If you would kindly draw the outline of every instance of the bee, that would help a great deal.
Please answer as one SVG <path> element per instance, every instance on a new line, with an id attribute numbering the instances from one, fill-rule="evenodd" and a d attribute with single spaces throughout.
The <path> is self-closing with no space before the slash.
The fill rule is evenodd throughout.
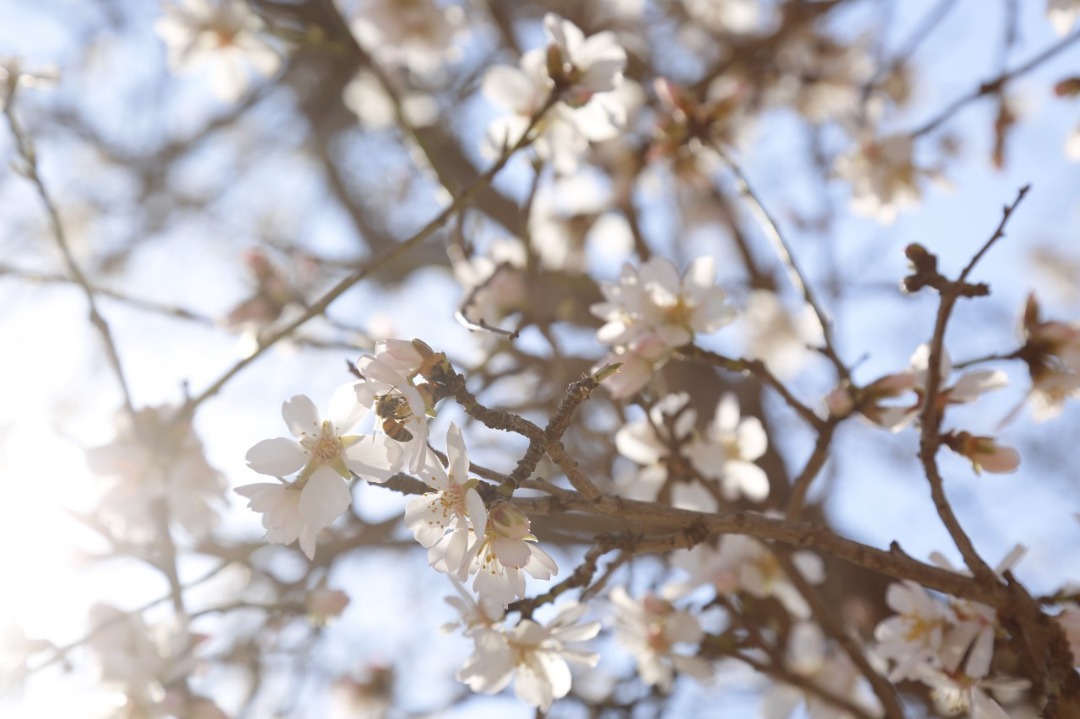
<path id="1" fill-rule="evenodd" d="M 407 420 L 413 416 L 407 400 L 404 396 L 389 393 L 377 396 L 374 409 L 377 416 L 382 419 L 382 428 L 388 437 L 399 442 L 407 442 L 413 440 L 413 435 L 406 427 Z"/>

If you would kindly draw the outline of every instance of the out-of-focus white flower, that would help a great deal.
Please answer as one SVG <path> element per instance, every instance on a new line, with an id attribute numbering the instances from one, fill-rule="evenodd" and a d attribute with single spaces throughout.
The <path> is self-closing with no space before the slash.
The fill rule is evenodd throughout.
<path id="1" fill-rule="evenodd" d="M 639 601 L 630 597 L 622 586 L 617 586 L 611 592 L 617 639 L 635 657 L 640 678 L 646 685 L 656 686 L 665 693 L 670 692 L 676 672 L 687 674 L 699 680 L 707 680 L 713 676 L 713 668 L 709 662 L 692 654 L 678 652 L 676 645 L 698 645 L 704 634 L 696 617 L 690 612 L 676 609 L 666 600 L 651 594 Z"/>
<path id="2" fill-rule="evenodd" d="M 529 619 L 523 619 L 511 629 L 498 628 L 479 631 L 474 634 L 474 653 L 457 675 L 458 680 L 464 682 L 474 691 L 487 694 L 498 693 L 513 680 L 515 693 L 520 700 L 545 712 L 554 700 L 566 696 L 571 687 L 570 661 L 592 667 L 599 661 L 599 655 L 581 650 L 570 645 L 596 637 L 600 629 L 599 622 L 577 624 L 588 610 L 585 605 L 571 604 L 564 607 L 546 626 Z"/>
<path id="3" fill-rule="evenodd" d="M 189 675 L 196 669 L 193 649 L 206 637 L 191 634 L 183 623 L 148 625 L 138 613 L 130 613 L 105 604 L 95 604 L 90 611 L 90 625 L 96 629 L 87 638 L 86 645 L 94 654 L 102 684 L 123 691 L 130 716 L 164 716 L 168 697 L 165 688 L 178 679 Z"/>
<path id="4" fill-rule="evenodd" d="M 1023 314 L 1021 329 L 1024 346 L 1016 353 L 1028 367 L 1032 382 L 1030 393 L 1034 416 L 1037 421 L 1043 421 L 1059 415 L 1066 400 L 1080 395 L 1080 326 L 1059 321 L 1041 320 L 1038 301 L 1032 292 L 1027 298 Z"/>
<path id="5" fill-rule="evenodd" d="M 874 77 L 875 67 L 871 52 L 872 44 L 866 36 L 849 40 L 839 40 L 815 30 L 794 33 L 778 47 L 775 62 L 778 68 L 777 78 L 766 88 L 766 97 L 770 103 L 790 106 L 812 123 L 823 123 L 831 120 L 851 117 L 863 107 L 874 107 L 864 96 L 865 84 Z"/>
<path id="6" fill-rule="evenodd" d="M 530 534 L 530 523 L 527 517 L 509 503 L 498 503 L 488 510 L 488 522 L 486 531 L 478 533 L 461 562 L 457 577 L 463 581 L 470 575 L 475 574 L 473 588 L 484 601 L 505 606 L 510 602 L 525 595 L 525 573 L 537 579 L 549 579 L 559 571 L 554 560 L 536 545 L 536 537 Z M 433 565 L 438 571 L 449 572 L 449 557 L 438 557 Z"/>
<path id="7" fill-rule="evenodd" d="M 837 176 L 851 183 L 853 193 L 851 203 L 852 210 L 860 214 L 874 217 L 889 224 L 895 220 L 900 210 L 916 206 L 921 199 L 920 180 L 935 177 L 936 173 L 919 167 L 915 164 L 913 139 L 906 135 L 893 135 L 884 138 L 867 140 L 860 143 L 851 151 L 837 158 L 834 168 Z"/>
<path id="8" fill-rule="evenodd" d="M 202 538 L 215 526 L 225 505 L 225 479 L 206 460 L 202 446 L 189 421 L 173 422 L 180 408 L 175 406 L 143 407 L 133 417 L 126 412 L 118 413 L 116 438 L 108 444 L 87 451 L 87 463 L 92 472 L 107 478 L 108 488 L 98 504 L 101 518 L 117 535 L 133 543 L 154 542 L 166 528 L 161 525 L 163 517 L 194 539 Z"/>
<path id="9" fill-rule="evenodd" d="M 356 401 L 354 383 L 339 386 L 331 398 L 329 419 L 321 420 L 313 402 L 305 396 L 299 395 L 284 403 L 282 409 L 283 418 L 296 439 L 277 438 L 259 442 L 247 452 L 249 467 L 260 473 L 279 477 L 300 472 L 294 483 L 261 483 L 238 487 L 235 491 L 250 499 L 249 507 L 263 514 L 262 523 L 267 529 L 267 541 L 288 544 L 299 538 L 301 548 L 309 558 L 313 558 L 317 533 L 332 523 L 352 502 L 346 481 L 356 474 L 370 481 L 381 482 L 392 476 L 391 467 L 399 450 L 381 436 L 364 437 L 345 434 L 366 414 L 366 409 Z"/>
<path id="10" fill-rule="evenodd" d="M 747 337 L 747 357 L 762 359 L 773 373 L 783 377 L 791 376 L 804 366 L 813 353 L 811 348 L 824 344 L 822 327 L 811 307 L 803 303 L 801 311 L 794 313 L 789 311 L 780 300 L 776 293 L 766 290 L 754 290 L 749 296 L 742 317 L 742 325 Z"/>
<path id="11" fill-rule="evenodd" d="M 655 501 L 661 497 L 675 507 L 707 512 L 717 510 L 716 500 L 693 473 L 692 468 L 682 454 L 691 445 L 696 413 L 688 407 L 689 397 L 685 392 L 666 396 L 652 406 L 646 416 L 637 421 L 624 425 L 615 435 L 616 446 L 620 454 L 642 466 L 638 471 L 616 477 L 616 489 L 622 496 L 644 501 Z"/>
<path id="12" fill-rule="evenodd" d="M 759 419 L 755 417 L 740 417 L 739 404 L 734 394 L 726 393 L 717 404 L 714 417 L 701 440 L 693 443 L 687 452 L 701 474 L 720 480 L 722 496 L 729 501 L 736 501 L 741 495 L 752 501 L 762 501 L 768 497 L 769 483 L 765 471 L 755 464 L 756 460 L 763 456 L 767 448 L 767 437 Z"/>
<path id="13" fill-rule="evenodd" d="M 562 100 L 572 107 L 580 107 L 587 103 L 595 94 L 609 92 L 615 89 L 621 81 L 627 59 L 625 51 L 616 41 L 614 33 L 602 32 L 586 38 L 580 28 L 569 21 L 549 12 L 544 19 L 544 26 L 550 42 L 547 53 L 547 68 L 552 79 L 562 91 Z"/>
<path id="14" fill-rule="evenodd" d="M 676 554 L 672 563 L 691 574 L 685 584 L 687 588 L 711 583 L 719 594 L 745 592 L 758 598 L 775 597 L 796 617 L 809 618 L 810 609 L 805 600 L 788 578 L 768 547 L 758 540 L 744 535 L 723 535 L 717 549 L 702 543 L 687 552 Z M 824 580 L 823 563 L 818 555 L 805 551 L 792 553 L 792 560 L 802 576 L 810 583 L 819 584 Z"/>
<path id="15" fill-rule="evenodd" d="M 455 59 L 461 54 L 456 42 L 463 28 L 465 17 L 460 7 L 443 5 L 433 0 L 365 0 L 350 25 L 354 36 L 382 63 L 403 66 L 419 74 L 429 74 L 447 61 Z"/>
<path id="16" fill-rule="evenodd" d="M 435 490 L 411 499 L 406 506 L 404 522 L 422 546 L 429 548 L 429 561 L 451 575 L 459 573 L 464 565 L 470 537 L 475 534 L 475 542 L 482 542 L 487 525 L 487 510 L 476 488 L 479 480 L 469 477 L 469 462 L 463 438 L 457 425 L 451 424 L 447 434 L 447 453 L 450 467 L 444 468 L 434 455 L 430 455 L 428 462 L 421 474 L 422 479 Z"/>
<path id="17" fill-rule="evenodd" d="M 548 50 L 534 49 L 523 54 L 518 67 L 494 66 L 487 71 L 482 83 L 483 94 L 494 103 L 510 112 L 492 122 L 486 136 L 484 151 L 488 156 L 498 156 L 503 149 L 519 141 L 533 116 L 540 110 L 553 92 L 558 92 L 560 100 L 536 126 L 535 150 L 541 159 L 552 162 L 557 172 L 565 174 L 575 171 L 580 156 L 587 150 L 589 142 L 601 142 L 616 137 L 626 120 L 626 108 L 612 91 L 620 83 L 626 60 L 625 51 L 615 42 L 613 33 L 606 32 L 585 38 L 580 29 L 562 18 L 549 14 L 544 20 L 550 43 Z"/>
<path id="18" fill-rule="evenodd" d="M 596 335 L 601 342 L 616 347 L 616 354 L 629 351 L 631 363 L 636 358 L 655 369 L 662 365 L 673 350 L 692 342 L 696 333 L 711 333 L 731 321 L 734 315 L 723 290 L 716 285 L 714 260 L 710 257 L 697 258 L 681 277 L 674 264 L 666 259 L 654 256 L 639 268 L 624 264 L 617 283 L 605 282 L 600 285 L 606 300 L 590 307 L 593 314 L 606 321 Z M 626 382 L 630 386 L 637 385 L 641 372 L 638 366 L 633 382 Z"/>
<path id="19" fill-rule="evenodd" d="M 155 29 L 167 46 L 169 64 L 172 71 L 180 73 L 205 67 L 210 73 L 211 86 L 220 99 L 227 101 L 236 101 L 248 86 L 251 69 L 266 77 L 276 72 L 281 62 L 279 54 L 256 33 L 261 23 L 242 0 L 181 0 L 164 5 L 165 15 L 156 22 Z"/>
<path id="20" fill-rule="evenodd" d="M 762 3 L 758 0 L 681 0 L 689 16 L 716 32 L 736 34 L 749 34 L 759 29 L 762 24 Z"/>
<path id="21" fill-rule="evenodd" d="M 595 371 L 604 366 L 615 363 L 620 364 L 616 372 L 605 379 L 604 383 L 613 399 L 620 400 L 629 398 L 645 387 L 659 369 L 663 367 L 671 357 L 671 349 L 656 332 L 649 331 L 635 337 L 627 345 L 608 355 L 596 365 Z"/>
<path id="22" fill-rule="evenodd" d="M 1060 35 L 1065 35 L 1071 30 L 1078 16 L 1080 16 L 1080 0 L 1047 0 L 1047 16 L 1055 31 Z"/>
<path id="23" fill-rule="evenodd" d="M 791 672 L 837 697 L 845 699 L 862 708 L 868 716 L 883 716 L 883 711 L 879 701 L 868 691 L 861 674 L 846 654 L 829 645 L 821 628 L 811 621 L 800 621 L 793 626 L 789 635 L 785 662 Z M 810 719 L 851 719 L 851 713 L 812 693 L 788 684 L 776 683 L 765 695 L 762 706 L 763 719 L 787 719 L 804 701 Z"/>
<path id="24" fill-rule="evenodd" d="M 715 285 L 715 263 L 713 257 L 701 257 L 694 261 L 681 277 L 672 261 L 654 255 L 639 268 L 624 263 L 618 283 L 605 282 L 600 285 L 606 301 L 592 305 L 591 312 L 607 322 L 598 332 L 598 339 L 605 344 L 624 345 L 640 334 L 652 329 L 669 348 L 678 348 L 692 341 L 696 333 L 711 333 L 731 321 L 734 315 L 723 290 Z"/>

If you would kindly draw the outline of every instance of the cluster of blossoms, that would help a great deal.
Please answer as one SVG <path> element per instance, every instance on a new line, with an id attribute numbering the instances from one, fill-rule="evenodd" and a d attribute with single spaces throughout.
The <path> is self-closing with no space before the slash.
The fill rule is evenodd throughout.
<path id="1" fill-rule="evenodd" d="M 973 716 L 988 719 L 1007 719 L 1009 715 L 1001 707 L 993 694 L 1006 700 L 1017 696 L 1030 685 L 1028 681 L 992 673 L 995 638 L 1004 632 L 994 608 L 976 602 L 948 597 L 936 598 L 915 582 L 906 581 L 890 585 L 886 597 L 887 604 L 898 614 L 878 624 L 875 632 L 877 654 L 891 663 L 889 678 L 893 681 L 920 681 L 928 686 L 940 708 L 949 714 L 969 710 Z M 1023 547 L 1016 547 L 997 568 L 998 573 L 1006 571 L 1023 555 Z"/>
<path id="2" fill-rule="evenodd" d="M 534 147 L 539 159 L 551 162 L 558 172 L 573 172 L 589 143 L 614 139 L 626 121 L 626 109 L 614 92 L 621 82 L 627 52 L 617 43 L 613 32 L 603 32 L 587 37 L 573 23 L 549 13 L 544 19 L 544 27 L 549 43 L 547 47 L 534 49 L 523 54 L 517 67 L 499 65 L 490 68 L 483 78 L 482 92 L 491 102 L 511 113 L 496 118 L 488 128 L 485 152 L 494 156 L 521 140 L 530 123 L 553 97 L 559 100 L 536 125 Z"/>
<path id="3" fill-rule="evenodd" d="M 206 461 L 202 445 L 188 420 L 179 419 L 179 406 L 143 407 L 132 415 L 123 410 L 117 417 L 117 434 L 111 443 L 87 451 L 87 463 L 91 471 L 103 478 L 104 492 L 99 502 L 99 517 L 116 537 L 135 544 L 148 544 L 158 540 L 167 525 L 181 530 L 193 540 L 203 539 L 217 523 L 225 503 L 226 479 Z"/>
<path id="4" fill-rule="evenodd" d="M 818 692 L 808 691 L 789 683 L 776 683 L 765 692 L 762 707 L 762 719 L 788 719 L 803 702 L 811 719 L 848 719 L 853 715 L 830 700 L 823 699 L 822 695 L 847 702 L 860 709 L 868 716 L 879 717 L 884 714 L 879 701 L 869 692 L 864 679 L 848 655 L 829 642 L 820 626 L 811 621 L 801 620 L 794 625 L 789 634 L 784 660 L 787 670 Z"/>
<path id="5" fill-rule="evenodd" d="M 832 414 L 842 417 L 856 410 L 872 422 L 897 433 L 916 421 L 924 409 L 929 371 L 930 347 L 924 343 L 918 347 L 912 356 L 910 369 L 882 377 L 855 392 L 849 387 L 837 388 L 826 397 L 826 404 Z M 980 369 L 966 372 L 952 385 L 947 382 L 952 372 L 952 365 L 947 352 L 943 349 L 939 367 L 940 385 L 936 397 L 936 408 L 942 412 L 947 406 L 974 403 L 985 393 L 1003 388 L 1008 384 L 1007 374 L 999 370 Z M 942 442 L 951 449 L 970 460 L 975 470 L 1002 473 L 1016 471 L 1020 458 L 1015 449 L 998 444 L 993 437 L 973 435 L 965 431 L 950 431 L 942 436 Z M 909 404 L 885 404 L 914 392 L 914 401 Z"/>
<path id="6" fill-rule="evenodd" d="M 694 430 L 696 412 L 688 406 L 690 398 L 685 392 L 667 396 L 655 403 L 641 420 L 624 425 L 616 434 L 615 441 L 620 454 L 643 466 L 632 476 L 621 478 L 617 486 L 620 493 L 635 499 L 654 501 L 660 498 L 669 501 L 672 506 L 711 513 L 718 509 L 718 498 L 731 503 L 742 497 L 757 503 L 768 497 L 769 485 L 765 472 L 754 463 L 767 449 L 767 438 L 760 421 L 754 417 L 741 417 L 737 400 L 733 394 L 726 394 L 717 405 L 714 418 L 701 435 Z"/>
<path id="7" fill-rule="evenodd" d="M 95 657 L 102 686 L 122 692 L 124 699 L 123 710 L 125 716 L 153 719 L 182 715 L 191 719 L 226 719 L 226 714 L 211 700 L 198 696 L 191 696 L 183 684 L 196 668 L 193 650 L 206 637 L 190 634 L 181 623 L 149 626 L 138 614 L 129 613 L 105 604 L 97 604 L 90 611 L 92 626 L 102 627 L 89 638 L 88 645 Z"/>
<path id="8" fill-rule="evenodd" d="M 601 283 L 605 301 L 592 306 L 591 311 L 605 322 L 596 335 L 602 343 L 613 346 L 614 351 L 603 363 L 620 362 L 619 370 L 605 381 L 615 399 L 625 399 L 644 387 L 656 371 L 666 363 L 677 349 L 691 343 L 697 333 L 712 333 L 734 319 L 734 312 L 727 302 L 725 292 L 715 284 L 715 266 L 713 257 L 701 257 L 694 261 L 681 277 L 672 261 L 655 256 L 638 268 L 624 264 L 618 283 Z"/>

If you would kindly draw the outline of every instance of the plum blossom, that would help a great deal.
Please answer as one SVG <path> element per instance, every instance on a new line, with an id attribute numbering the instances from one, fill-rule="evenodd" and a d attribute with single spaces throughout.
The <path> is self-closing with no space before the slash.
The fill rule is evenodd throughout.
<path id="1" fill-rule="evenodd" d="M 725 500 L 734 501 L 742 496 L 752 501 L 763 501 L 769 495 L 769 484 L 766 473 L 754 462 L 765 454 L 768 440 L 760 420 L 755 417 L 740 417 L 739 404 L 734 394 L 727 393 L 718 402 L 713 419 L 700 441 L 693 443 L 688 452 L 693 463 L 702 474 L 720 480 L 721 493 Z"/>
<path id="2" fill-rule="evenodd" d="M 589 143 L 614 139 L 626 120 L 626 107 L 613 92 L 621 81 L 626 59 L 625 51 L 616 44 L 613 33 L 605 32 L 585 38 L 581 30 L 565 19 L 549 14 L 545 18 L 545 27 L 549 40 L 548 49 L 535 49 L 522 54 L 518 67 L 494 66 L 488 70 L 482 81 L 482 92 L 491 102 L 511 113 L 498 118 L 489 126 L 484 147 L 485 155 L 494 156 L 520 140 L 533 118 L 546 104 L 554 91 L 560 99 L 536 125 L 535 149 L 539 158 L 552 162 L 557 172 L 565 174 L 575 171 L 580 156 L 587 150 Z"/>
<path id="3" fill-rule="evenodd" d="M 890 680 L 897 681 L 916 678 L 918 666 L 932 661 L 941 654 L 946 631 L 957 620 L 949 605 L 930 596 L 924 588 L 906 579 L 903 583 L 891 583 L 886 593 L 886 603 L 898 614 L 881 622 L 875 629 L 874 636 L 878 643 L 877 652 L 880 656 L 896 663 L 889 675 Z"/>
<path id="4" fill-rule="evenodd" d="M 717 548 L 702 543 L 689 551 L 675 555 L 672 563 L 691 574 L 684 584 L 687 588 L 711 583 L 719 594 L 743 592 L 759 598 L 776 597 L 792 615 L 801 618 L 809 618 L 811 611 L 805 600 L 786 575 L 769 548 L 763 543 L 753 537 L 734 535 L 723 535 Z M 792 554 L 792 560 L 802 576 L 811 584 L 820 584 L 824 579 L 823 561 L 817 555 L 807 551 L 797 551 Z"/>
<path id="5" fill-rule="evenodd" d="M 624 425 L 616 434 L 615 441 L 619 453 L 642 466 L 637 472 L 616 478 L 617 489 L 623 496 L 644 501 L 656 501 L 659 496 L 679 508 L 710 512 L 718 509 L 716 500 L 695 474 L 683 451 L 692 444 L 696 412 L 688 406 L 689 394 L 679 393 L 666 396 L 651 407 L 647 415 L 638 421 Z"/>
<path id="6" fill-rule="evenodd" d="M 460 53 L 456 43 L 465 19 L 461 7 L 441 5 L 433 0 L 365 0 L 350 25 L 353 34 L 381 62 L 405 67 L 418 74 L 427 74 L 436 70 L 446 61 L 455 59 Z"/>
<path id="7" fill-rule="evenodd" d="M 124 411 L 117 414 L 117 436 L 108 444 L 87 451 L 87 464 L 91 471 L 104 478 L 107 488 L 99 503 L 101 519 L 119 536 L 133 543 L 151 542 L 160 537 L 162 512 L 172 525 L 183 530 L 190 538 L 201 539 L 216 525 L 224 508 L 226 483 L 223 476 L 208 463 L 201 443 L 190 421 L 174 421 L 180 408 L 176 406 L 141 407 L 133 416 Z"/>
<path id="8" fill-rule="evenodd" d="M 525 573 L 537 579 L 549 579 L 559 571 L 554 560 L 536 545 L 536 537 L 530 534 L 530 523 L 527 517 L 508 503 L 501 502 L 488 509 L 486 531 L 479 531 L 461 562 L 457 575 L 462 581 L 475 574 L 473 588 L 485 602 L 504 605 L 525 595 Z M 450 572 L 451 556 L 443 555 L 433 566 L 439 571 Z"/>
<path id="9" fill-rule="evenodd" d="M 420 476 L 434 491 L 412 498 L 406 506 L 404 522 L 422 546 L 429 548 L 430 563 L 451 574 L 457 574 L 463 567 L 470 538 L 475 535 L 474 542 L 483 542 L 489 514 L 476 488 L 480 481 L 469 477 L 469 462 L 461 432 L 457 425 L 451 424 L 447 434 L 447 453 L 450 467 L 444 468 L 432 454 Z"/>
<path id="10" fill-rule="evenodd" d="M 595 637 L 600 631 L 600 622 L 578 623 L 588 610 L 587 606 L 574 603 L 563 607 L 549 623 L 542 625 L 530 619 L 522 619 L 509 630 L 499 626 L 474 633 L 474 652 L 456 677 L 476 692 L 494 694 L 503 690 L 513 680 L 515 693 L 520 700 L 546 712 L 555 699 L 563 698 L 570 691 L 572 679 L 568 661 L 594 667 L 600 658 L 598 654 L 583 651 L 571 645 Z"/>
<path id="11" fill-rule="evenodd" d="M 916 166 L 914 158 L 914 144 L 912 138 L 906 135 L 892 135 L 883 138 L 866 140 L 847 153 L 837 158 L 834 168 L 836 175 L 852 184 L 851 208 L 855 213 L 874 217 L 885 223 L 892 223 L 900 211 L 917 205 L 921 198 L 920 180 L 936 176 L 935 172 Z"/>
<path id="12" fill-rule="evenodd" d="M 866 416 L 894 432 L 899 431 L 915 421 L 923 407 L 928 378 L 930 348 L 929 344 L 921 344 L 911 356 L 911 369 L 906 372 L 881 378 L 872 385 L 879 388 L 878 396 L 889 396 L 894 392 L 901 392 L 909 386 L 917 394 L 916 402 L 908 406 L 875 407 L 873 414 Z M 1007 375 L 1003 371 L 985 369 L 966 372 L 951 386 L 946 383 L 952 372 L 952 365 L 947 352 L 943 348 L 940 363 L 941 386 L 936 399 L 940 409 L 952 404 L 966 404 L 976 401 L 982 394 L 1005 387 L 1008 383 Z"/>
<path id="13" fill-rule="evenodd" d="M 812 308 L 805 302 L 799 312 L 791 312 L 785 307 L 776 293 L 768 290 L 754 290 L 750 294 L 742 314 L 742 324 L 747 340 L 746 356 L 761 359 L 772 372 L 782 377 L 792 376 L 802 368 L 813 354 L 810 348 L 824 345 L 822 326 Z"/>
<path id="14" fill-rule="evenodd" d="M 861 674 L 847 655 L 828 643 L 821 628 L 811 621 L 798 621 L 789 633 L 785 662 L 791 672 L 832 695 L 847 700 L 863 709 L 868 716 L 883 716 L 883 711 L 877 698 L 868 692 Z M 787 719 L 804 701 L 810 719 L 851 719 L 852 714 L 817 695 L 788 684 L 776 683 L 765 695 L 762 707 L 763 719 Z"/>
<path id="15" fill-rule="evenodd" d="M 1038 303 L 1033 292 L 1028 297 L 1025 305 L 1021 329 L 1024 344 L 1016 354 L 1028 367 L 1032 382 L 1030 393 L 1034 416 L 1037 421 L 1043 421 L 1059 415 L 1067 399 L 1080 396 L 1080 326 L 1059 321 L 1040 320 Z"/>
<path id="16" fill-rule="evenodd" d="M 644 360 L 655 370 L 667 361 L 673 351 L 692 342 L 696 334 L 714 332 L 734 318 L 734 312 L 726 301 L 726 293 L 715 284 L 715 263 L 712 257 L 697 258 L 681 277 L 674 264 L 665 258 L 653 256 L 639 268 L 624 264 L 617 283 L 605 282 L 600 285 L 606 301 L 592 305 L 590 311 L 605 322 L 596 335 L 599 341 L 615 347 L 615 361 L 623 352 Z"/>
<path id="17" fill-rule="evenodd" d="M 616 638 L 636 659 L 639 676 L 646 685 L 655 686 L 666 693 L 671 690 L 675 673 L 684 673 L 702 681 L 713 677 L 713 668 L 707 661 L 694 655 L 676 651 L 676 645 L 699 645 L 704 633 L 696 617 L 691 612 L 675 609 L 669 601 L 650 593 L 640 601 L 631 598 L 623 587 L 617 586 L 610 593 L 616 626 Z"/>
<path id="18" fill-rule="evenodd" d="M 366 409 L 356 402 L 354 384 L 350 383 L 337 388 L 331 399 L 329 419 L 321 420 L 313 402 L 306 396 L 298 395 L 283 403 L 282 414 L 295 439 L 279 438 L 260 441 L 247 452 L 247 462 L 258 473 L 279 477 L 299 472 L 295 481 L 282 483 L 260 483 L 238 487 L 236 491 L 249 499 L 249 507 L 263 514 L 262 522 L 269 542 L 287 544 L 299 539 L 301 549 L 311 559 L 314 555 L 317 533 L 332 523 L 351 504 L 351 495 L 346 483 L 354 474 L 376 482 L 384 481 L 394 474 L 390 469 L 399 450 L 381 436 L 364 437 L 346 434 L 366 413 Z"/>
<path id="19" fill-rule="evenodd" d="M 236 101 L 247 87 L 251 69 L 264 76 L 269 76 L 277 70 L 281 62 L 279 54 L 256 33 L 261 21 L 242 0 L 180 0 L 165 5 L 165 15 L 156 22 L 156 31 L 167 46 L 169 66 L 173 72 L 184 72 L 204 67 L 210 71 L 211 86 L 221 100 Z"/>
<path id="20" fill-rule="evenodd" d="M 1008 717 L 996 701 L 982 690 L 989 688 L 1016 691 L 1026 688 L 1028 682 L 1007 677 L 990 677 L 996 635 L 1002 630 L 995 608 L 980 603 L 951 597 L 936 599 L 914 582 L 907 582 L 891 585 L 887 593 L 887 604 L 899 614 L 885 620 L 875 628 L 878 655 L 893 664 L 889 677 L 892 681 L 909 680 L 920 681 L 929 686 L 942 709 L 950 712 L 969 711 L 976 717 Z M 994 569 L 999 575 L 1014 565 L 1026 550 L 1018 545 Z M 935 553 L 930 556 L 935 563 L 955 571 L 941 555 Z"/>

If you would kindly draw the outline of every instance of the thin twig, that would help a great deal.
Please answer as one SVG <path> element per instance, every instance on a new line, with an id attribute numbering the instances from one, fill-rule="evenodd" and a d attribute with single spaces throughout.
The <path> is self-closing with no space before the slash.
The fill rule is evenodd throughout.
<path id="1" fill-rule="evenodd" d="M 60 250 L 69 273 L 82 290 L 89 307 L 89 320 L 103 340 L 109 365 L 121 389 L 125 409 L 134 421 L 135 417 L 134 405 L 115 342 L 108 324 L 99 310 L 94 291 L 75 258 L 70 246 L 57 208 L 40 175 L 35 148 L 30 137 L 25 134 L 15 114 L 15 100 L 17 84 L 13 84 L 3 110 L 14 139 L 22 163 L 19 170 L 34 186 L 48 214 L 53 236 Z"/>
<path id="2" fill-rule="evenodd" d="M 1067 36 L 1029 60 L 1012 70 L 1006 71 L 994 78 L 982 83 L 973 91 L 956 99 L 930 120 L 911 132 L 910 137 L 915 138 L 931 132 L 967 105 L 983 97 L 999 93 L 1004 86 L 1013 80 L 1033 70 L 1080 40 L 1080 30 Z"/>
<path id="3" fill-rule="evenodd" d="M 936 460 L 936 455 L 941 446 L 940 427 L 942 412 L 937 401 L 943 381 L 941 366 L 945 333 L 952 310 L 967 285 L 966 280 L 978 262 L 1004 233 L 1005 226 L 1016 208 L 1026 195 L 1031 186 L 1023 186 L 1012 204 L 1005 207 L 1000 221 L 994 233 L 975 255 L 954 282 L 948 282 L 940 288 L 941 299 L 930 346 L 927 377 L 921 417 L 920 457 L 930 486 L 932 499 L 938 514 L 973 575 L 982 582 L 992 586 L 1000 586 L 1000 581 L 994 572 L 979 555 L 970 538 L 960 524 L 948 501 Z"/>
<path id="4" fill-rule="evenodd" d="M 831 322 L 818 301 L 804 274 L 797 264 L 790 247 L 780 231 L 779 226 L 750 184 L 745 174 L 739 165 L 720 143 L 714 141 L 712 145 L 736 178 L 738 191 L 748 203 L 766 236 L 772 244 L 777 255 L 787 271 L 791 283 L 802 295 L 807 304 L 811 307 L 822 329 L 824 344 L 824 354 L 833 364 L 842 380 L 848 379 L 850 374 L 846 366 L 839 357 L 835 349 Z"/>

